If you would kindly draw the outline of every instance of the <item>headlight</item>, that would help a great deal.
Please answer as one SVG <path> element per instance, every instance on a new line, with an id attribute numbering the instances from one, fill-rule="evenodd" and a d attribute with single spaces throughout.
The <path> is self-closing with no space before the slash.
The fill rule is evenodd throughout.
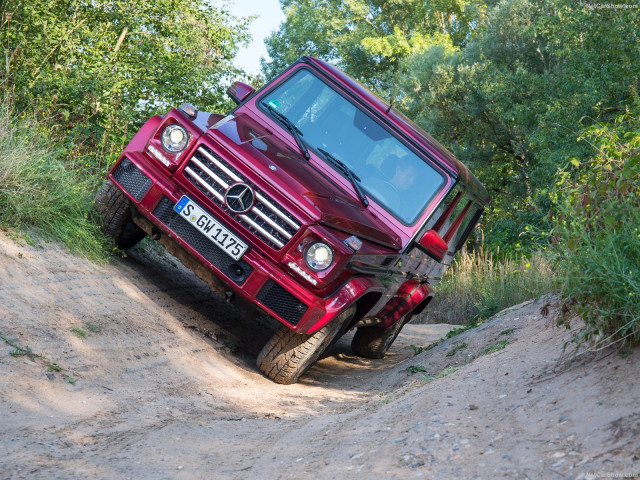
<path id="1" fill-rule="evenodd" d="M 180 153 L 186 148 L 189 136 L 185 128 L 177 124 L 173 124 L 166 127 L 163 131 L 161 137 L 161 142 L 163 147 L 167 152 L 174 153 Z"/>
<path id="2" fill-rule="evenodd" d="M 316 271 L 323 271 L 330 267 L 333 261 L 333 253 L 331 248 L 323 242 L 318 242 L 310 245 L 307 249 L 305 255 L 305 261 L 308 267 Z"/>

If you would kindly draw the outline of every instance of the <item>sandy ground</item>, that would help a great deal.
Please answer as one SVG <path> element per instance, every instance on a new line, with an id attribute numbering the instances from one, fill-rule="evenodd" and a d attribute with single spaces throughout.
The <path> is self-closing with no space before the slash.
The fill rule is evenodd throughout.
<path id="1" fill-rule="evenodd" d="M 54 244 L 35 249 L 0 236 L 0 334 L 12 343 L 31 350 L 35 356 L 14 356 L 12 345 L 0 339 L 0 479 L 108 478 L 197 479 L 403 479 L 415 477 L 451 479 L 492 478 L 588 479 L 640 475 L 640 385 L 638 380 L 639 350 L 624 358 L 609 350 L 572 359 L 562 348 L 573 332 L 554 326 L 557 306 L 553 298 L 543 298 L 507 310 L 474 329 L 455 336 L 415 355 L 412 346 L 425 347 L 438 341 L 452 327 L 445 325 L 407 325 L 384 361 L 358 359 L 349 349 L 350 335 L 342 341 L 296 385 L 279 386 L 259 375 L 254 358 L 275 327 L 269 320 L 248 313 L 213 296 L 202 282 L 170 257 L 135 249 L 127 258 L 101 266 L 70 255 Z"/>

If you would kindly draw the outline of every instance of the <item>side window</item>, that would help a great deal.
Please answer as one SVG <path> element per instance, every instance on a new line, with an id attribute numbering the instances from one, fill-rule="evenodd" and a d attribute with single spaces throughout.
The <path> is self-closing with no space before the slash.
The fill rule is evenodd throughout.
<path id="1" fill-rule="evenodd" d="M 427 231 L 433 229 L 442 234 L 440 230 L 446 231 L 446 229 L 440 229 L 449 216 L 450 211 L 457 203 L 462 193 L 462 189 L 459 187 L 453 187 L 440 203 L 425 225 L 422 234 Z"/>
<path id="2" fill-rule="evenodd" d="M 462 247 L 468 236 L 479 219 L 483 209 L 477 204 L 471 202 L 471 199 L 469 202 L 469 206 L 464 213 L 464 216 L 455 222 L 458 224 L 454 231 L 452 231 L 450 235 L 448 234 L 449 239 L 445 239 L 448 243 L 451 251 L 457 251 Z"/>
<path id="3" fill-rule="evenodd" d="M 466 195 L 461 194 L 453 208 L 447 216 L 444 222 L 439 229 L 440 236 L 449 244 L 451 251 L 454 244 L 451 241 L 451 240 L 464 218 L 469 208 L 471 202 Z"/>
<path id="4" fill-rule="evenodd" d="M 478 221 L 483 211 L 483 207 L 473 201 L 473 197 L 465 192 L 465 189 L 461 186 L 455 186 L 447 195 L 440 204 L 425 226 L 423 233 L 431 229 L 437 231 L 440 235 L 449 245 L 449 251 L 454 252 L 459 250 Z"/>

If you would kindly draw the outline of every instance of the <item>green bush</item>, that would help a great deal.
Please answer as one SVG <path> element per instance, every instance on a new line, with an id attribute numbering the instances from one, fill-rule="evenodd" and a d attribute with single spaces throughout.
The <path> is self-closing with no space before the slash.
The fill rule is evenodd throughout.
<path id="1" fill-rule="evenodd" d="M 93 186 L 90 181 L 83 179 L 64 156 L 64 151 L 55 147 L 48 137 L 44 126 L 23 115 L 21 119 L 13 116 L 8 102 L 4 101 L 0 106 L 0 227 L 26 232 L 33 232 L 47 240 L 60 240 L 71 251 L 85 254 L 93 258 L 104 258 L 106 249 L 103 237 L 95 223 L 90 220 Z"/>
<path id="2" fill-rule="evenodd" d="M 474 324 L 479 320 L 485 319 L 508 307 L 553 291 L 554 283 L 554 275 L 548 255 L 538 253 L 517 259 L 508 257 L 497 260 L 491 252 L 480 249 L 472 253 L 468 253 L 458 256 L 439 284 L 435 288 L 435 295 L 433 300 L 417 322 L 459 324 L 459 325 Z"/>
<path id="3" fill-rule="evenodd" d="M 206 112 L 229 107 L 224 91 L 231 82 L 229 74 L 242 75 L 231 63 L 240 45 L 248 39 L 247 19 L 235 19 L 228 11 L 205 0 L 156 0 L 152 2 L 63 0 L 20 0 L 0 3 L 0 42 L 3 59 L 0 75 L 0 89 L 11 93 L 17 109 L 38 112 L 38 120 L 47 122 L 53 138 L 64 143 L 72 156 L 83 154 L 82 168 L 87 169 L 87 175 L 105 172 L 144 120 L 171 107 L 190 102 Z"/>
<path id="4" fill-rule="evenodd" d="M 589 128 L 581 139 L 592 144 L 599 153 L 591 160 L 583 163 L 573 158 L 568 168 L 558 171 L 557 215 L 552 240 L 553 249 L 557 257 L 558 268 L 563 284 L 563 294 L 573 308 L 585 321 L 584 338 L 589 339 L 597 335 L 601 345 L 619 341 L 623 347 L 637 344 L 640 340 L 640 120 L 635 112 L 627 112 L 617 118 L 615 124 L 603 124 Z M 636 112 L 640 110 L 638 101 L 636 96 Z"/>

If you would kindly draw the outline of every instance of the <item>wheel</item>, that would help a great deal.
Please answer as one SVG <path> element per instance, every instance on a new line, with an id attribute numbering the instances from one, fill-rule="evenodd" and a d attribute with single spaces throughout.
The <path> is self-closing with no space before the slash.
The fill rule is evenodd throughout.
<path id="1" fill-rule="evenodd" d="M 355 304 L 339 315 L 325 327 L 313 334 L 299 334 L 285 326 L 281 326 L 263 348 L 257 359 L 257 366 L 267 377 L 280 384 L 293 384 L 300 378 L 341 335 L 356 311 Z"/>
<path id="2" fill-rule="evenodd" d="M 409 319 L 402 318 L 386 329 L 378 326 L 361 327 L 357 328 L 356 332 L 352 340 L 351 347 L 354 352 L 361 357 L 373 359 L 382 359 L 399 334 L 403 326 Z"/>
<path id="3" fill-rule="evenodd" d="M 117 247 L 123 250 L 129 249 L 138 243 L 145 237 L 145 232 L 132 222 L 132 218 L 130 202 L 123 192 L 109 179 L 103 185 L 97 194 L 94 201 L 99 217 L 100 226 L 103 233 L 113 240 Z"/>

